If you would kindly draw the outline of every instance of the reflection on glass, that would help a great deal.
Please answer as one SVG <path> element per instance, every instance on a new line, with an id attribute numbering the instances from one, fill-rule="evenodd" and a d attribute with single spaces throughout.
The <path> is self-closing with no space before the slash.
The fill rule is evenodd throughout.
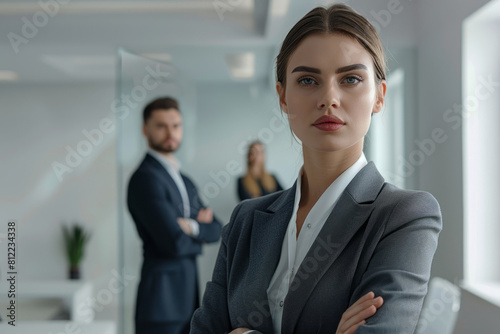
<path id="1" fill-rule="evenodd" d="M 133 333 L 133 324 L 135 305 L 136 291 L 140 276 L 140 267 L 142 260 L 142 247 L 135 227 L 125 205 L 126 201 L 126 187 L 131 174 L 143 157 L 146 147 L 146 143 L 141 133 L 142 117 L 142 109 L 146 103 L 158 96 L 169 95 L 177 98 L 181 101 L 190 97 L 182 88 L 182 82 L 178 80 L 176 70 L 171 66 L 139 56 L 122 49 L 119 53 L 119 64 L 117 86 L 117 97 L 114 102 L 115 113 L 117 118 L 118 129 L 117 134 L 118 193 L 119 221 L 119 267 L 121 276 L 129 278 L 126 285 L 120 296 L 120 322 L 119 333 Z"/>

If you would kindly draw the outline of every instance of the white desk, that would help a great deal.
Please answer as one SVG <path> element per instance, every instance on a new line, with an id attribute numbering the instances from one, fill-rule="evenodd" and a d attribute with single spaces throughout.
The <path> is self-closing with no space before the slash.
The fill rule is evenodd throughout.
<path id="1" fill-rule="evenodd" d="M 461 287 L 466 290 L 475 295 L 500 308 L 500 283 L 496 282 L 490 282 L 476 283 L 472 284 L 464 282 Z"/>
<path id="2" fill-rule="evenodd" d="M 94 312 L 89 312 L 88 302 L 92 296 L 93 288 L 91 283 L 77 280 L 63 280 L 57 281 L 18 282 L 16 288 L 16 300 L 26 300 L 36 298 L 60 298 L 66 303 L 69 308 L 70 316 L 70 320 L 75 322 L 86 323 L 92 322 L 94 318 Z M 7 299 L 7 292 L 3 289 L 5 291 L 0 291 L 3 300 Z"/>
<path id="3" fill-rule="evenodd" d="M 114 322 L 110 321 L 98 321 L 88 324 L 77 323 L 68 321 L 35 321 L 31 322 L 17 322 L 15 327 L 9 325 L 5 323 L 0 323 L 0 333 L 5 334 L 81 334 L 116 334 L 116 326 Z"/>

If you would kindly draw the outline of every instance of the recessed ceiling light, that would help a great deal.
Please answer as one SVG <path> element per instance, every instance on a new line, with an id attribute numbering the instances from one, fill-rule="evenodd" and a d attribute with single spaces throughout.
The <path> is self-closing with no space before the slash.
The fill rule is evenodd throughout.
<path id="1" fill-rule="evenodd" d="M 16 81 L 19 79 L 19 75 L 16 73 L 12 71 L 4 70 L 0 70 L 0 81 Z"/>
<path id="2" fill-rule="evenodd" d="M 226 55 L 226 61 L 232 76 L 237 79 L 246 79 L 253 78 L 255 74 L 255 53 L 241 53 L 239 54 L 230 54 Z"/>

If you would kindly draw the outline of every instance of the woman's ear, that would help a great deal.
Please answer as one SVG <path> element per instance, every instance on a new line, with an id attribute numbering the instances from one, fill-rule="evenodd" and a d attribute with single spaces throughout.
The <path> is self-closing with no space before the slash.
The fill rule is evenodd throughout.
<path id="1" fill-rule="evenodd" d="M 376 101 L 373 108 L 372 114 L 377 113 L 381 111 L 384 105 L 385 101 L 385 97 L 387 86 L 386 80 L 383 80 L 377 85 L 376 90 L 377 88 L 376 97 Z"/>
<path id="2" fill-rule="evenodd" d="M 288 114 L 288 111 L 285 96 L 285 88 L 282 84 L 282 83 L 278 81 L 276 84 L 276 88 L 279 98 L 280 106 L 283 112 L 287 114 Z"/>

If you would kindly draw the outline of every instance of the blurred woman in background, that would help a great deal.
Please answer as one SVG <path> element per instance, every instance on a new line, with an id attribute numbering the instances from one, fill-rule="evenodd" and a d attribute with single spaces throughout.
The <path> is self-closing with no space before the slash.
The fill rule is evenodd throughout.
<path id="1" fill-rule="evenodd" d="M 247 171 L 246 175 L 238 179 L 238 193 L 240 201 L 247 199 L 260 197 L 283 189 L 274 175 L 268 173 L 265 169 L 265 150 L 263 145 L 260 141 L 255 141 L 249 145 L 247 156 Z"/>

